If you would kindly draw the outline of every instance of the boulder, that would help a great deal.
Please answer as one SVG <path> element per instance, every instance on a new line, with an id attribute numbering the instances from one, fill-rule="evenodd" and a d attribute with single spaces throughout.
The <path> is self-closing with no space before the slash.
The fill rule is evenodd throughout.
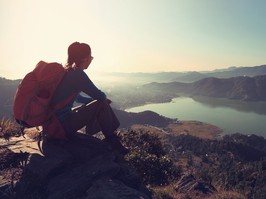
<path id="1" fill-rule="evenodd" d="M 6 181 L 2 185 L 5 190 L 9 189 L 12 193 L 12 197 L 23 199 L 29 198 L 50 199 L 58 199 L 62 198 L 67 199 L 111 198 L 141 198 L 145 199 L 151 198 L 150 193 L 141 183 L 139 175 L 125 162 L 123 158 L 117 154 L 110 148 L 108 144 L 101 140 L 96 138 L 82 135 L 81 137 L 65 142 L 50 141 L 46 140 L 42 143 L 42 147 L 43 154 L 39 153 L 27 153 L 27 151 L 32 152 L 36 150 L 37 142 L 32 140 L 32 145 L 36 143 L 35 148 L 29 146 L 31 142 L 26 138 L 27 144 L 23 143 L 23 140 L 19 140 L 19 150 L 28 154 L 28 158 L 23 168 L 22 173 L 16 182 Z M 15 149 L 13 153 L 17 153 L 17 149 L 13 144 L 11 149 Z"/>

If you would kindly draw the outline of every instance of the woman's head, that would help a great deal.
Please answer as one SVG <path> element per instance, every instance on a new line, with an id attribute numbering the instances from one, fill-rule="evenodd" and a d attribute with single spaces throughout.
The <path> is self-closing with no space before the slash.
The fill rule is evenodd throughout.
<path id="1" fill-rule="evenodd" d="M 68 48 L 68 55 L 67 66 L 70 67 L 82 67 L 85 63 L 85 65 L 89 65 L 92 59 L 91 54 L 91 49 L 89 45 L 85 43 L 73 42 Z"/>

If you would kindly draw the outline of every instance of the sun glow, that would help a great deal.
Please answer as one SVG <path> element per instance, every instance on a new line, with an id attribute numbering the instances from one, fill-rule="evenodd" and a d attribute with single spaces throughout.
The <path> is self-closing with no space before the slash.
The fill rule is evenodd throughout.
<path id="1" fill-rule="evenodd" d="M 0 76 L 13 79 L 22 77 L 35 66 L 39 60 L 54 61 L 65 63 L 67 57 L 66 52 L 68 45 L 75 41 L 85 42 L 91 45 L 94 59 L 89 71 L 120 72 L 147 72 L 170 71 L 191 71 L 208 70 L 233 66 L 240 66 L 247 65 L 252 66 L 265 64 L 266 40 L 265 35 L 266 31 L 264 6 L 266 6 L 266 1 L 255 4 L 247 1 L 243 2 L 238 0 L 228 3 L 222 1 L 216 2 L 204 0 L 200 3 L 196 0 L 161 1 L 153 0 L 142 1 L 138 0 L 132 1 L 110 0 L 79 0 L 75 1 L 51 0 L 42 1 L 38 0 L 1 0 L 0 5 L 0 23 L 1 27 L 0 40 L 0 51 L 1 55 L 0 66 Z"/>

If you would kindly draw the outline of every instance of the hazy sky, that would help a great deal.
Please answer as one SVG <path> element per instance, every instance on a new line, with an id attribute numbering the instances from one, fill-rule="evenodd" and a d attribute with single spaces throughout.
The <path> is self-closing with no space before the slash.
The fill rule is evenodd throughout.
<path id="1" fill-rule="evenodd" d="M 39 60 L 54 61 L 65 63 L 67 56 L 67 47 L 74 41 L 84 42 L 90 44 L 94 58 L 90 70 L 90 74 L 94 71 L 119 72 L 147 72 L 170 71 L 191 71 L 210 70 L 218 68 L 225 68 L 231 66 L 252 66 L 266 64 L 266 0 L 44 0 L 0 0 L 0 25 L 1 29 L 0 36 L 0 76 L 12 79 L 22 77 L 33 68 Z"/>

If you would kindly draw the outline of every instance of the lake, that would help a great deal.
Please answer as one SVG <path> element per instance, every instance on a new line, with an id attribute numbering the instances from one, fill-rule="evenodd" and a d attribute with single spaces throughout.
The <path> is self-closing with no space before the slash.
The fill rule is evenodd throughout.
<path id="1" fill-rule="evenodd" d="M 256 134 L 261 136 L 266 137 L 266 102 L 249 102 L 243 101 L 214 98 L 198 97 L 194 98 L 188 97 L 178 97 L 167 103 L 149 104 L 141 106 L 128 109 L 125 111 L 132 112 L 139 112 L 147 110 L 153 111 L 161 115 L 171 118 L 176 118 L 180 120 L 195 120 L 203 122 L 212 124 L 219 127 L 224 130 L 224 134 L 229 134 L 238 132 L 245 134 Z"/>

